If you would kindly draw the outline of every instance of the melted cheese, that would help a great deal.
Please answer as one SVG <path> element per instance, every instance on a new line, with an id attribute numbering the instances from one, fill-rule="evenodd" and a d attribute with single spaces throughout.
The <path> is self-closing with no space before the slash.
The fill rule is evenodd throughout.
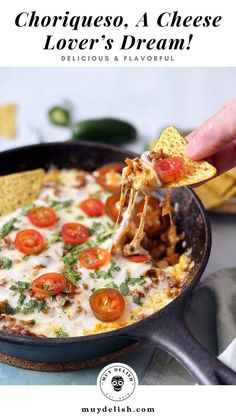
<path id="1" fill-rule="evenodd" d="M 49 272 L 63 272 L 64 266 L 63 258 L 64 244 L 59 234 L 63 224 L 69 222 L 80 222 L 92 230 L 89 239 L 90 245 L 106 248 L 110 246 L 120 242 L 131 217 L 137 191 L 130 191 L 129 205 L 120 227 L 115 234 L 113 240 L 109 238 L 103 242 L 99 237 L 111 233 L 114 228 L 110 219 L 106 214 L 100 217 L 87 217 L 79 207 L 80 202 L 92 195 L 98 197 L 105 203 L 109 193 L 101 188 L 91 174 L 85 174 L 87 184 L 78 189 L 77 184 L 78 170 L 63 170 L 55 172 L 47 177 L 47 184 L 43 188 L 37 201 L 33 202 L 35 206 L 50 206 L 52 201 L 62 204 L 66 201 L 71 201 L 71 205 L 57 209 L 58 220 L 56 224 L 48 228 L 39 228 L 32 225 L 29 220 L 25 211 L 21 208 L 6 216 L 0 217 L 0 228 L 9 220 L 16 217 L 15 227 L 20 230 L 30 228 L 37 230 L 43 235 L 48 245 L 43 253 L 26 257 L 15 248 L 13 244 L 16 234 L 14 230 L 8 234 L 8 245 L 4 240 L 0 240 L 0 261 L 7 257 L 12 263 L 11 267 L 7 269 L 2 266 L 0 270 L 0 303 L 6 299 L 11 308 L 20 307 L 20 311 L 12 316 L 16 321 L 35 320 L 29 328 L 33 333 L 50 337 L 59 336 L 58 332 L 62 330 L 69 336 L 77 336 L 98 333 L 119 328 L 138 320 L 143 316 L 147 316 L 169 303 L 173 299 L 168 294 L 170 277 L 178 276 L 178 281 L 184 282 L 187 276 L 186 262 L 181 268 L 181 264 L 163 270 L 164 278 L 155 284 L 146 272 L 152 267 L 151 263 L 134 263 L 125 258 L 122 253 L 111 256 L 117 268 L 112 271 L 112 262 L 101 268 L 105 275 L 99 275 L 95 272 L 84 268 L 77 261 L 75 264 L 81 278 L 76 284 L 77 293 L 68 306 L 62 306 L 64 295 L 46 298 L 48 308 L 45 312 L 36 310 L 25 314 L 22 309 L 33 299 L 29 291 L 24 292 L 25 298 L 23 303 L 19 303 L 20 292 L 11 288 L 20 281 L 30 284 L 36 277 Z M 115 284 L 119 289 L 127 278 L 143 278 L 143 283 L 142 281 L 129 285 L 129 294 L 125 296 L 125 310 L 121 318 L 114 322 L 104 323 L 94 317 L 89 304 L 89 298 L 94 289 L 103 288 Z M 137 305 L 133 299 L 133 294 L 142 293 L 142 306 Z M 143 219 L 134 240 L 140 242 L 143 233 Z M 0 313 L 0 328 L 4 327 L 4 320 Z M 89 243 L 84 243 L 82 248 L 87 248 Z M 103 229 L 102 234 L 98 232 Z"/>
<path id="2" fill-rule="evenodd" d="M 123 252 L 124 256 L 135 255 L 148 255 L 148 252 L 142 247 L 141 243 L 144 237 L 144 232 L 145 220 L 148 203 L 149 198 L 154 191 L 161 187 L 161 183 L 156 172 L 152 167 L 147 157 L 149 152 L 144 152 L 141 156 L 141 158 L 130 159 L 126 159 L 127 167 L 123 168 L 121 181 L 122 187 L 120 202 L 120 209 L 118 219 L 124 206 L 126 196 L 129 195 L 129 200 L 127 208 L 123 215 L 123 219 L 114 237 L 113 242 L 111 247 L 113 252 Z M 131 242 L 123 247 L 130 225 L 137 197 L 140 193 L 144 195 L 145 200 L 143 210 L 140 219 L 139 226 Z"/>

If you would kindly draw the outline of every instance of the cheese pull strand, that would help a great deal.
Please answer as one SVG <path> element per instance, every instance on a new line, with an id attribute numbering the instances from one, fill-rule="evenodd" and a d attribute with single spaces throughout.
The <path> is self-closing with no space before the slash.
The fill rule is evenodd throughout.
<path id="1" fill-rule="evenodd" d="M 112 239 L 110 250 L 114 253 L 119 252 L 126 256 L 137 254 L 142 255 L 150 255 L 141 245 L 141 242 L 145 235 L 144 230 L 148 201 L 153 191 L 161 187 L 161 183 L 155 171 L 148 162 L 137 157 L 134 159 L 126 159 L 127 166 L 122 170 L 121 192 L 119 204 L 119 210 L 116 225 L 116 230 Z M 132 227 L 132 217 L 136 201 L 139 193 L 145 196 L 144 202 L 145 201 L 138 228 L 133 237 L 130 243 L 126 243 L 128 237 Z M 122 213 L 128 194 L 129 196 L 128 205 L 125 211 Z M 119 226 L 117 225 L 122 215 L 122 220 Z"/>
<path id="2" fill-rule="evenodd" d="M 124 188 L 121 193 L 120 202 L 119 201 L 120 208 L 118 216 L 116 226 L 118 223 L 118 221 L 124 207 L 125 199 L 129 191 L 129 199 L 127 208 L 123 214 L 123 218 L 119 226 L 115 232 L 112 238 L 111 247 L 111 253 L 118 252 L 122 252 L 122 248 L 126 239 L 128 233 L 130 228 L 130 224 L 132 217 L 133 210 L 138 192 L 133 189 Z"/>
<path id="3" fill-rule="evenodd" d="M 143 210 L 141 214 L 139 226 L 131 242 L 131 243 L 125 245 L 123 251 L 124 256 L 128 256 L 137 254 L 140 255 L 145 255 L 149 256 L 149 255 L 148 251 L 144 249 L 141 245 L 141 243 L 143 239 L 145 234 L 144 232 L 145 222 L 148 204 L 149 199 L 150 195 L 145 195 L 144 205 Z"/>

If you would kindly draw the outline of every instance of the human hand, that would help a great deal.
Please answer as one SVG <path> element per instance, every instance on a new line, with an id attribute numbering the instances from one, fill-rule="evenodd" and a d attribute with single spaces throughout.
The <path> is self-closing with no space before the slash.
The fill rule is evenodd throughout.
<path id="1" fill-rule="evenodd" d="M 218 175 L 236 166 L 236 99 L 225 105 L 215 114 L 208 119 L 198 128 L 189 134 L 186 138 L 188 144 L 186 147 L 186 156 L 194 160 L 205 159 L 215 166 L 217 170 L 217 175 Z"/>

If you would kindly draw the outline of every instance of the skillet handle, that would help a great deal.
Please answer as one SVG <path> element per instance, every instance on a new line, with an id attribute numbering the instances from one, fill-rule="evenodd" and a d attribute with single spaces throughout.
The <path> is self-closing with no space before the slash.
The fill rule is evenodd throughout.
<path id="1" fill-rule="evenodd" d="M 183 311 L 183 306 L 179 304 L 166 315 L 162 315 L 156 323 L 152 321 L 144 331 L 142 327 L 136 329 L 136 334 L 135 332 L 130 335 L 136 339 L 145 341 L 150 344 L 163 349 L 177 360 L 196 380 L 198 384 L 205 385 L 236 385 L 236 375 L 233 371 L 212 355 L 198 342 L 190 331 L 184 319 Z"/>

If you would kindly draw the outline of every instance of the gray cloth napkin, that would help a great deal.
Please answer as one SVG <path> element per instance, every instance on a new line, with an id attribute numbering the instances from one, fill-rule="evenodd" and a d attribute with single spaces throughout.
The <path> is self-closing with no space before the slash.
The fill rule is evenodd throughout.
<path id="1" fill-rule="evenodd" d="M 219 271 L 207 278 L 193 293 L 186 306 L 186 320 L 190 329 L 198 340 L 215 356 L 235 370 L 236 345 L 236 268 L 232 268 Z M 156 350 L 153 356 L 143 379 L 142 384 L 147 385 L 186 385 L 195 384 L 194 380 L 172 357 L 161 350 Z"/>

